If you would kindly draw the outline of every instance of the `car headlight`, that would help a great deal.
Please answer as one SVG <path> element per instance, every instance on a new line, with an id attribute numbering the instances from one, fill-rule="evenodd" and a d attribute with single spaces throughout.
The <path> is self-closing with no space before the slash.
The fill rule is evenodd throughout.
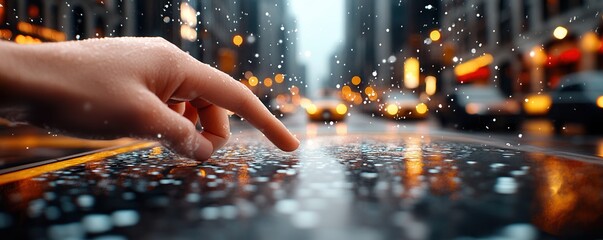
<path id="1" fill-rule="evenodd" d="M 427 105 L 423 103 L 420 103 L 416 105 L 416 109 L 417 113 L 421 114 L 425 114 L 428 110 L 428 109 Z"/>
<path id="2" fill-rule="evenodd" d="M 388 104 L 386 108 L 386 112 L 391 115 L 394 115 L 398 113 L 398 109 L 399 110 L 397 105 L 395 104 Z"/>
<path id="3" fill-rule="evenodd" d="M 307 106 L 306 110 L 308 114 L 312 115 L 316 114 L 317 110 L 317 109 L 316 105 L 312 104 L 311 104 Z"/>
<path id="4" fill-rule="evenodd" d="M 345 115 L 343 114 L 347 113 L 347 109 L 348 110 L 346 106 L 345 105 L 340 103 L 336 107 L 336 112 L 341 115 Z"/>

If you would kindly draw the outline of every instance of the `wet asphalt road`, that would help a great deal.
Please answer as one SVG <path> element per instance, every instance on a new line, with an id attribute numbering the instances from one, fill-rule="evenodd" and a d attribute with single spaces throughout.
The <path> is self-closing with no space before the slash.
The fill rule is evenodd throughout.
<path id="1" fill-rule="evenodd" d="M 353 115 L 346 124 L 307 124 L 300 116 L 283 119 L 302 141 L 301 149 L 292 153 L 282 153 L 244 124 L 235 122 L 230 143 L 207 162 L 201 163 L 180 158 L 160 147 L 148 148 L 82 164 L 18 181 L 0 185 L 0 237 L 10 239 L 266 239 L 516 239 L 582 239 L 603 238 L 603 166 L 598 155 L 597 137 L 583 139 L 590 144 L 582 144 L 573 137 L 558 138 L 532 133 L 493 133 L 487 132 L 464 134 L 436 128 L 429 122 L 394 122 Z"/>

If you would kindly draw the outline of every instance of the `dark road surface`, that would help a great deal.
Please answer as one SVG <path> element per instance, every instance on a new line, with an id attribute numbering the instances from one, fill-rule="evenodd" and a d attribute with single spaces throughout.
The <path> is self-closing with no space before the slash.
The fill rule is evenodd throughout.
<path id="1" fill-rule="evenodd" d="M 370 124 L 353 118 L 346 124 L 306 124 L 295 119 L 284 120 L 303 141 L 300 149 L 292 153 L 283 153 L 275 148 L 256 132 L 235 124 L 230 143 L 205 164 L 182 159 L 157 146 L 90 161 L 62 169 L 0 185 L 0 236 L 5 239 L 311 239 L 581 239 L 603 238 L 603 164 L 595 154 L 588 156 L 589 147 L 563 153 L 558 149 L 542 150 L 547 146 L 529 145 L 531 135 L 513 138 L 519 134 L 454 134 L 449 131 L 436 129 L 423 122 L 407 123 L 376 121 Z M 566 148 L 573 148 L 575 144 L 569 143 Z"/>

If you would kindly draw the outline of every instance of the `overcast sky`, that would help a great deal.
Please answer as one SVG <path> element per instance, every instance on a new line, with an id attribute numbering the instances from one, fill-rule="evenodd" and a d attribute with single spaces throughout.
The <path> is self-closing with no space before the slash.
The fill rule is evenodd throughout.
<path id="1" fill-rule="evenodd" d="M 343 21 L 344 19 L 344 0 L 290 0 L 289 6 L 292 12 L 296 15 L 298 30 L 298 48 L 300 52 L 299 59 L 306 64 L 308 72 L 307 79 L 311 88 L 316 90 L 318 78 L 324 78 L 328 76 L 329 68 L 328 58 L 332 55 L 336 48 L 343 39 L 344 29 Z"/>

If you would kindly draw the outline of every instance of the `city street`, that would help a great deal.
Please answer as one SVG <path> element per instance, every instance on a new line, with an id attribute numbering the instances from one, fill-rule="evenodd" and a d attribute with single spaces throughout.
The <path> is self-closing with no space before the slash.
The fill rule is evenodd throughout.
<path id="1" fill-rule="evenodd" d="M 591 0 L 155 0 L 0 0 L 0 223 L 0 239 L 83 239 L 106 240 L 139 239 L 351 240 L 496 239 L 603 239 L 603 0 Z"/>
<path id="2" fill-rule="evenodd" d="M 245 123 L 233 118 L 233 134 L 229 144 L 208 161 L 203 163 L 180 158 L 153 143 L 143 144 L 121 153 L 92 157 L 75 164 L 65 161 L 66 168 L 44 172 L 32 177 L 7 174 L 0 179 L 0 234 L 11 238 L 58 239 L 75 238 L 120 239 L 130 238 L 159 239 L 197 238 L 212 239 L 462 239 L 486 238 L 513 239 L 602 238 L 603 167 L 600 156 L 600 137 L 554 137 L 541 133 L 520 132 L 516 133 L 460 133 L 454 130 L 438 128 L 433 121 L 391 121 L 353 112 L 344 124 L 307 123 L 303 112 L 283 118 L 284 123 L 303 141 L 300 149 L 292 153 L 279 151 Z"/>

